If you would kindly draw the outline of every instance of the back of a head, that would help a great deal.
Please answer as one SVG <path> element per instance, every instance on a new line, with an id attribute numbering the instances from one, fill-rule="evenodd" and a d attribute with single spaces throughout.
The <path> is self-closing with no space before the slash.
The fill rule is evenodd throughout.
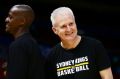
<path id="1" fill-rule="evenodd" d="M 29 6 L 24 4 L 17 4 L 19 5 L 15 5 L 11 8 L 14 9 L 18 9 L 16 10 L 22 14 L 19 15 L 24 16 L 25 20 L 26 18 L 26 22 L 29 26 L 33 21 L 35 16 L 34 13 L 33 9 Z"/>
<path id="2" fill-rule="evenodd" d="M 74 19 L 75 19 L 74 15 L 71 9 L 67 7 L 60 7 L 58 8 L 52 11 L 54 12 L 51 13 L 51 17 L 50 18 L 53 26 L 55 24 L 55 20 L 57 16 L 63 17 L 66 16 L 72 16 L 73 18 Z"/>

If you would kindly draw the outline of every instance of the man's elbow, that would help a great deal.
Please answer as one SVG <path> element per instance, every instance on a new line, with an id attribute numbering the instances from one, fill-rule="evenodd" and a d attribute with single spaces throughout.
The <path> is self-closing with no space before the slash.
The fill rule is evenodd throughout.
<path id="1" fill-rule="evenodd" d="M 104 79 L 113 79 L 113 77 L 111 67 L 110 67 L 108 68 L 107 68 L 103 70 L 100 71 L 101 78 Z"/>

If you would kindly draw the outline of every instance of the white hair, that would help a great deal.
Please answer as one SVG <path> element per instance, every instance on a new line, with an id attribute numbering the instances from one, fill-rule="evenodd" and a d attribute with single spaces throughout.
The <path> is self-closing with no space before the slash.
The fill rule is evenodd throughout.
<path id="1" fill-rule="evenodd" d="M 53 26 L 55 23 L 55 18 L 58 16 L 64 17 L 65 16 L 72 16 L 74 20 L 75 18 L 73 12 L 70 8 L 66 7 L 60 7 L 58 8 L 52 11 L 54 12 L 51 13 L 51 17 L 50 18 Z"/>

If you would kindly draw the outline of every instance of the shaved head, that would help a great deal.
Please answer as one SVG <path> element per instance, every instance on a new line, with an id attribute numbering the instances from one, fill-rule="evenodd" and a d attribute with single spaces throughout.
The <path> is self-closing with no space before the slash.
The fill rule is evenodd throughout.
<path id="1" fill-rule="evenodd" d="M 19 16 L 24 17 L 26 21 L 26 25 L 28 26 L 32 24 L 33 21 L 35 16 L 34 13 L 33 9 L 29 6 L 27 5 L 22 4 L 18 5 L 14 5 L 11 9 L 11 11 L 12 11 L 16 12 Z"/>

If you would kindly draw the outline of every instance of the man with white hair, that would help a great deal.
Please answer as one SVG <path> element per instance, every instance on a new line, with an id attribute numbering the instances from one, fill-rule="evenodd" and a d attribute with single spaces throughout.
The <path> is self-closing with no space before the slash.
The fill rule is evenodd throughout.
<path id="1" fill-rule="evenodd" d="M 94 39 L 90 37 L 87 37 L 82 35 L 78 35 L 77 25 L 76 24 L 74 15 L 71 9 L 67 7 L 59 7 L 53 11 L 51 15 L 52 27 L 53 32 L 60 37 L 61 42 L 56 45 L 52 50 L 48 57 L 48 58 L 46 62 L 46 79 L 113 79 L 110 62 L 107 54 L 105 49 L 99 40 Z"/>

